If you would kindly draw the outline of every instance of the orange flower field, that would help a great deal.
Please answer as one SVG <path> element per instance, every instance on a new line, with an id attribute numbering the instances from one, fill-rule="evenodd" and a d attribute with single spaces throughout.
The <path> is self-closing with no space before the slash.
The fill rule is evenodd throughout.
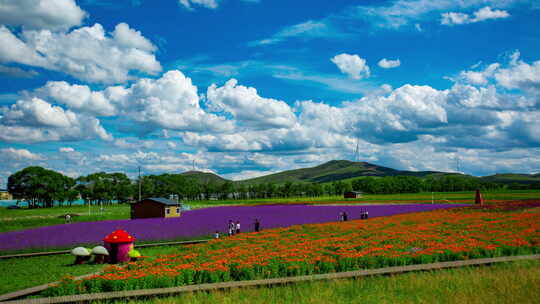
<path id="1" fill-rule="evenodd" d="M 151 288 L 224 281 L 280 277 L 361 269 L 486 257 L 536 253 L 540 252 L 540 208 L 520 208 L 519 202 L 516 208 L 461 208 L 450 210 L 441 210 L 346 222 L 305 225 L 269 230 L 256 233 L 247 233 L 202 244 L 179 247 L 177 253 L 128 264 L 124 267 L 111 266 L 102 274 L 77 282 L 66 280 L 61 284 L 48 290 L 47 295 L 57 295 L 90 292 Z"/>

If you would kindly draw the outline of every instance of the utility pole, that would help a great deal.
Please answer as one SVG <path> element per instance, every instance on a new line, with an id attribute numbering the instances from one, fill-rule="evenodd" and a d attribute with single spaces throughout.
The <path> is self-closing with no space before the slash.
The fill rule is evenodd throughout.
<path id="1" fill-rule="evenodd" d="M 354 161 L 358 162 L 359 160 L 359 140 L 357 137 L 356 142 L 355 157 Z"/>
<path id="2" fill-rule="evenodd" d="M 139 183 L 139 201 L 141 201 L 141 168 L 139 165 L 138 169 Z"/>

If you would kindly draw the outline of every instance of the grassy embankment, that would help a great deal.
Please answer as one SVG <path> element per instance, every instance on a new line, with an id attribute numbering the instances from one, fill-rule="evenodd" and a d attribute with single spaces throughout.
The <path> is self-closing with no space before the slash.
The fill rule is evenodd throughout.
<path id="1" fill-rule="evenodd" d="M 91 206 L 90 212 L 88 206 L 72 206 L 32 209 L 14 209 L 0 208 L 0 233 L 10 231 L 61 224 L 65 223 L 64 215 L 68 213 L 80 215 L 72 217 L 72 222 L 84 222 L 105 220 L 128 219 L 130 212 L 128 204 L 105 206 L 105 210 L 100 213 L 98 206 Z M 358 199 L 345 199 L 340 196 L 309 197 L 236 200 L 192 201 L 185 202 L 193 208 L 201 208 L 232 205 L 271 204 L 312 202 L 317 203 L 391 203 L 431 203 L 433 198 L 434 203 L 474 203 L 474 192 L 467 191 L 465 192 L 447 192 L 400 194 L 374 195 L 367 194 Z M 506 200 L 536 198 L 540 198 L 540 190 L 507 190 L 499 191 L 484 192 L 483 195 L 486 200 Z"/>
<path id="2" fill-rule="evenodd" d="M 123 303 L 154 303 L 158 304 L 173 303 L 195 304 L 200 303 L 308 303 L 312 304 L 339 303 L 471 303 L 536 303 L 540 297 L 540 261 L 521 261 L 488 266 L 474 267 L 402 274 L 389 276 L 379 276 L 354 279 L 308 282 L 261 288 L 237 288 L 230 290 L 221 291 L 189 293 L 173 297 L 116 301 Z"/>

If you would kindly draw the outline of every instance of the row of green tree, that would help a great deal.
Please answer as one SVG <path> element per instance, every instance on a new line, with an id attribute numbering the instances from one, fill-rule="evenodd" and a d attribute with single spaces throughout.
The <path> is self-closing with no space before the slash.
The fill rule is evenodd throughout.
<path id="1" fill-rule="evenodd" d="M 57 205 L 71 204 L 77 200 L 82 199 L 88 204 L 109 204 L 115 202 L 126 202 L 133 197 L 133 183 L 124 173 L 107 173 L 101 172 L 92 174 L 74 179 L 58 172 L 37 166 L 28 167 L 9 176 L 7 186 L 9 193 L 13 195 L 14 199 L 26 201 L 29 208 L 50 207 Z"/>
<path id="2" fill-rule="evenodd" d="M 179 199 L 193 200 L 234 199 L 254 199 L 300 197 L 314 197 L 328 195 L 341 195 L 345 192 L 353 190 L 374 194 L 465 191 L 478 189 L 489 190 L 498 189 L 509 186 L 492 182 L 486 182 L 474 177 L 455 175 L 443 175 L 424 178 L 405 176 L 379 177 L 364 177 L 346 181 L 337 181 L 330 183 L 297 183 L 287 182 L 282 184 L 268 183 L 253 184 L 235 183 L 229 181 L 217 183 L 208 181 L 202 182 L 193 177 L 179 174 L 146 175 L 139 180 L 130 180 L 124 173 L 112 173 L 98 172 L 74 179 L 57 172 L 39 167 L 28 167 L 8 177 L 8 190 L 16 199 L 27 201 L 30 208 L 43 207 L 51 207 L 55 205 L 71 204 L 81 198 L 85 203 L 94 205 L 101 204 L 122 203 L 147 197 L 169 197 L 176 194 Z M 540 183 L 512 185 L 516 188 L 523 189 L 540 188 Z"/>
<path id="3" fill-rule="evenodd" d="M 431 176 L 426 178 L 422 178 L 410 176 L 371 177 L 356 179 L 352 181 L 352 189 L 371 194 L 383 194 L 406 193 L 433 192 L 443 192 L 466 191 L 470 191 L 478 189 L 485 190 L 492 190 L 504 188 L 506 185 L 490 182 L 486 182 L 474 177 L 461 176 L 457 175 L 446 175 L 442 176 Z"/>

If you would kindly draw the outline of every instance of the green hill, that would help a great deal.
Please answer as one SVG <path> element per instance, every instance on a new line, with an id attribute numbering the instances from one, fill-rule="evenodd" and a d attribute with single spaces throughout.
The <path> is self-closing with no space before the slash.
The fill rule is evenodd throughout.
<path id="1" fill-rule="evenodd" d="M 181 173 L 181 175 L 195 179 L 200 183 L 203 184 L 213 183 L 216 184 L 221 184 L 230 181 L 221 177 L 220 176 L 213 173 L 197 171 L 186 171 L 188 172 Z"/>
<path id="2" fill-rule="evenodd" d="M 290 170 L 250 179 L 234 182 L 244 184 L 254 184 L 269 183 L 282 184 L 287 182 L 298 183 L 323 183 L 341 180 L 349 180 L 353 178 L 373 176 L 375 177 L 396 176 L 409 176 L 424 177 L 428 176 L 439 177 L 450 175 L 469 176 L 464 174 L 433 171 L 404 171 L 376 165 L 366 162 L 355 162 L 344 160 L 333 160 L 323 164 L 313 167 Z M 540 174 L 498 174 L 479 178 L 483 181 L 509 184 L 516 183 L 526 184 L 535 183 L 540 183 Z M 203 184 L 212 183 L 220 184 L 230 181 L 213 173 L 197 171 L 186 171 L 182 175 L 194 178 Z"/>
<path id="3" fill-rule="evenodd" d="M 540 183 L 540 173 L 534 174 L 522 174 L 508 173 L 506 174 L 497 174 L 489 176 L 482 177 L 481 179 L 484 181 L 509 184 L 515 183 L 524 184 Z"/>
<path id="4" fill-rule="evenodd" d="M 295 183 L 310 182 L 316 182 L 318 183 L 329 182 L 357 177 L 370 176 L 395 176 L 399 175 L 416 176 L 424 176 L 432 174 L 437 174 L 443 172 L 429 171 L 402 171 L 376 165 L 365 162 L 355 162 L 344 160 L 333 160 L 315 167 L 290 170 L 242 181 L 240 182 L 249 184 L 268 183 L 280 183 L 291 182 Z"/>

